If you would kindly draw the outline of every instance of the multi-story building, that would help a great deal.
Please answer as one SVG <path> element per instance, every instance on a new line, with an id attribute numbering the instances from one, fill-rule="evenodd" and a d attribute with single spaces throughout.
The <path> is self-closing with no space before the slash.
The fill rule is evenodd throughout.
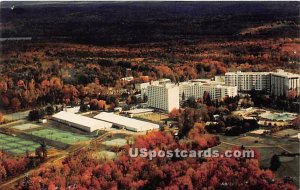
<path id="1" fill-rule="evenodd" d="M 135 88 L 136 90 L 141 92 L 142 97 L 145 95 L 147 95 L 147 89 L 150 84 L 151 83 L 148 82 L 144 83 L 139 83 L 135 84 Z"/>
<path id="2" fill-rule="evenodd" d="M 225 73 L 225 85 L 230 86 L 237 86 L 239 92 L 240 91 L 249 91 L 253 89 L 258 90 L 265 90 L 269 91 L 270 89 L 270 73 L 268 72 L 244 72 L 238 71 L 236 72 L 229 72 Z"/>
<path id="3" fill-rule="evenodd" d="M 148 106 L 154 108 L 159 109 L 170 112 L 171 111 L 175 108 L 179 108 L 179 86 L 174 84 L 168 83 L 164 84 L 155 84 L 149 85 L 147 89 L 148 101 Z"/>
<path id="4" fill-rule="evenodd" d="M 281 96 L 283 95 L 288 96 L 288 94 L 290 90 L 295 90 L 299 96 L 300 92 L 300 75 L 286 72 L 283 70 L 278 69 L 277 72 L 275 72 L 271 73 L 270 88 L 271 86 L 271 93 L 277 96 Z"/>
<path id="5" fill-rule="evenodd" d="M 300 75 L 287 72 L 283 70 L 279 69 L 275 72 L 243 72 L 239 71 L 235 72 L 229 72 L 225 74 L 225 84 L 229 86 L 237 86 L 239 91 L 249 91 L 253 89 L 258 90 L 265 90 L 277 96 L 283 95 L 287 96 L 290 90 L 295 90 L 300 95 Z"/>
<path id="6" fill-rule="evenodd" d="M 277 72 L 230 72 L 225 74 L 225 83 L 219 76 L 218 80 L 200 79 L 196 79 L 186 82 L 182 82 L 178 84 L 171 83 L 171 81 L 166 79 L 150 82 L 139 86 L 140 89 L 144 88 L 148 98 L 148 106 L 170 112 L 174 108 L 179 108 L 179 101 L 188 99 L 190 97 L 194 97 L 195 99 L 202 98 L 205 92 L 209 93 L 211 100 L 219 100 L 226 97 L 233 97 L 238 95 L 237 91 L 249 91 L 253 89 L 258 90 L 265 90 L 277 96 L 283 95 L 287 96 L 290 90 L 295 90 L 300 95 L 300 75 L 286 72 L 282 70 L 277 70 Z"/>
<path id="7" fill-rule="evenodd" d="M 215 81 L 206 80 L 198 79 L 199 80 L 194 80 L 187 82 L 183 82 L 179 84 L 179 92 L 180 100 L 186 99 L 190 97 L 194 97 L 195 99 L 202 98 L 205 92 L 209 93 L 210 96 L 212 100 L 216 100 L 217 99 L 219 100 L 227 96 L 229 97 L 233 97 L 237 95 L 237 87 L 233 86 L 225 86 L 224 83 Z"/>
<path id="8" fill-rule="evenodd" d="M 169 79 L 163 78 L 165 79 L 162 79 L 154 81 L 143 83 L 139 83 L 135 84 L 135 88 L 136 90 L 141 92 L 142 98 L 145 95 L 147 95 L 147 89 L 149 85 L 162 85 L 171 83 L 171 80 Z"/>

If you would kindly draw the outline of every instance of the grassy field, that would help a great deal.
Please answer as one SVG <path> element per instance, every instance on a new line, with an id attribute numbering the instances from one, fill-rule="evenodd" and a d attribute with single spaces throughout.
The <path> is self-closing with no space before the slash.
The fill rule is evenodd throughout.
<path id="1" fill-rule="evenodd" d="M 90 139 L 91 138 L 83 135 L 60 130 L 47 127 L 49 128 L 44 128 L 39 130 L 31 131 L 30 134 L 40 137 L 52 140 L 57 141 L 68 144 L 72 144 L 78 142 L 85 141 Z"/>
<path id="2" fill-rule="evenodd" d="M 154 112 L 155 113 L 151 113 L 140 115 L 135 116 L 136 118 L 140 118 L 142 119 L 151 121 L 157 123 L 161 123 L 165 122 L 163 120 L 168 118 L 169 117 L 165 114 L 158 113 Z"/>
<path id="3" fill-rule="evenodd" d="M 0 146 L 1 150 L 3 150 L 9 153 L 14 154 L 20 155 L 21 154 L 25 154 L 27 150 L 28 151 L 31 152 L 35 151 L 36 148 L 40 146 L 39 144 L 31 141 L 26 140 L 16 137 L 9 136 L 4 134 L 0 134 Z"/>

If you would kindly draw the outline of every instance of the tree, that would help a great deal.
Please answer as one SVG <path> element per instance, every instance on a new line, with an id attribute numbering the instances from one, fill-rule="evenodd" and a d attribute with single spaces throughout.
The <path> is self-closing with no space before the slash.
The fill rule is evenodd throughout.
<path id="1" fill-rule="evenodd" d="M 147 102 L 148 101 L 148 97 L 145 93 L 143 96 L 143 102 Z"/>
<path id="2" fill-rule="evenodd" d="M 80 112 L 87 112 L 88 110 L 88 105 L 84 104 L 81 104 L 80 107 Z"/>
<path id="3" fill-rule="evenodd" d="M 102 110 L 105 110 L 106 106 L 106 101 L 102 100 L 99 100 L 98 103 L 98 108 Z"/>
<path id="4" fill-rule="evenodd" d="M 46 189 L 51 190 L 56 190 L 56 189 L 55 185 L 53 181 L 50 181 L 48 185 L 48 188 Z"/>
<path id="5" fill-rule="evenodd" d="M 187 107 L 194 108 L 196 107 L 196 102 L 195 97 L 192 96 L 190 97 L 184 102 L 183 107 Z"/>
<path id="6" fill-rule="evenodd" d="M 279 158 L 279 156 L 278 156 L 275 154 L 274 154 L 271 159 L 270 162 L 270 169 L 273 171 L 277 171 L 278 169 L 279 167 L 280 169 L 281 163 L 281 162 Z"/>
<path id="7" fill-rule="evenodd" d="M 204 90 L 203 99 L 203 103 L 207 105 L 211 105 L 211 98 L 209 92 L 205 91 Z"/>
<path id="8" fill-rule="evenodd" d="M 3 100 L 1 101 L 4 108 L 5 106 L 5 108 L 9 107 L 10 103 L 10 101 L 8 97 L 9 96 L 3 95 L 2 95 L 1 99 Z"/>
<path id="9" fill-rule="evenodd" d="M 182 96 L 182 101 L 186 100 L 185 99 L 185 93 L 183 91 Z"/>
<path id="10" fill-rule="evenodd" d="M 3 114 L 0 112 L 0 122 L 1 124 L 4 120 Z"/>
<path id="11" fill-rule="evenodd" d="M 296 96 L 297 98 L 297 91 L 295 90 L 289 90 L 288 93 L 288 98 L 291 99 L 295 99 Z"/>
<path id="12" fill-rule="evenodd" d="M 21 104 L 20 100 L 16 97 L 14 97 L 13 99 L 12 97 L 11 104 L 11 108 L 16 111 L 19 110 L 19 109 L 21 105 Z"/>
<path id="13" fill-rule="evenodd" d="M 48 105 L 50 106 L 47 106 L 45 110 L 47 115 L 53 115 L 55 111 L 53 107 L 54 106 Z"/>
<path id="14" fill-rule="evenodd" d="M 98 100 L 96 99 L 92 99 L 90 102 L 90 109 L 93 110 L 97 110 L 98 108 Z"/>
<path id="15" fill-rule="evenodd" d="M 175 120 L 177 120 L 180 114 L 180 109 L 173 108 L 171 112 L 169 114 L 169 118 Z"/>
<path id="16" fill-rule="evenodd" d="M 44 117 L 45 114 L 43 110 L 39 109 L 40 110 L 31 110 L 29 113 L 28 117 L 29 121 L 35 121 Z"/>

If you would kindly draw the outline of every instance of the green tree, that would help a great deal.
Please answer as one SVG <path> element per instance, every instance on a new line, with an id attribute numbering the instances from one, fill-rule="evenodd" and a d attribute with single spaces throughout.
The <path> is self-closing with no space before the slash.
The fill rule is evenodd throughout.
<path id="1" fill-rule="evenodd" d="M 273 171 L 277 171 L 281 165 L 281 160 L 280 162 L 279 155 L 278 157 L 275 153 L 271 159 L 270 164 L 270 169 Z"/>

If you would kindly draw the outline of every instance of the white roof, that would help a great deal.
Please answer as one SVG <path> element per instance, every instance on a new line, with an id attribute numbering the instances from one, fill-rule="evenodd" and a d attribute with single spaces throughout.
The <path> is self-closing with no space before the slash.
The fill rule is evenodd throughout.
<path id="1" fill-rule="evenodd" d="M 295 78 L 293 77 L 299 78 L 300 76 L 299 74 L 292 73 L 288 72 L 284 72 L 286 71 L 279 69 L 275 72 L 273 72 L 270 74 L 283 77 L 288 78 Z"/>
<path id="2" fill-rule="evenodd" d="M 225 75 L 268 75 L 272 72 L 253 72 L 255 71 L 251 72 L 252 71 L 248 72 L 237 71 L 235 72 L 226 72 Z"/>
<path id="3" fill-rule="evenodd" d="M 159 125 L 148 122 L 143 121 L 122 116 L 111 113 L 103 112 L 94 117 L 94 118 L 108 122 L 112 123 L 116 125 L 122 126 L 129 130 L 138 131 L 145 131 L 159 128 Z"/>
<path id="4" fill-rule="evenodd" d="M 93 131 L 98 129 L 102 129 L 109 128 L 113 125 L 110 123 L 106 122 L 91 118 L 85 116 L 79 115 L 73 113 L 62 111 L 58 113 L 53 115 L 52 117 L 55 119 L 63 120 L 63 121 L 79 125 L 84 127 L 89 128 L 89 131 Z"/>
<path id="5" fill-rule="evenodd" d="M 132 114 L 136 114 L 149 112 L 153 112 L 155 110 L 151 109 L 134 109 L 132 110 L 126 111 L 127 113 Z"/>

